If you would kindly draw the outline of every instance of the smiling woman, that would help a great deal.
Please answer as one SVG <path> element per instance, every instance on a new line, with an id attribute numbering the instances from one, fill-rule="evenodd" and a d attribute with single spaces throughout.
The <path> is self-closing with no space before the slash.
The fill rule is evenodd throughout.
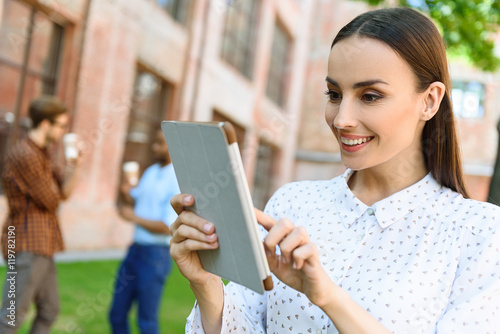
<path id="1" fill-rule="evenodd" d="M 451 102 L 451 85 L 443 40 L 434 24 L 423 15 L 415 15 L 415 11 L 408 9 L 398 9 L 398 19 L 388 24 L 386 20 L 391 20 L 393 13 L 379 12 L 375 15 L 366 14 L 359 17 L 343 28 L 333 41 L 329 61 L 329 73 L 337 68 L 342 69 L 342 60 L 361 65 L 355 69 L 366 77 L 368 68 L 376 73 L 382 73 L 392 79 L 391 84 L 379 79 L 365 79 L 360 83 L 355 83 L 352 88 L 360 88 L 377 83 L 385 83 L 387 89 L 398 89 L 397 96 L 402 99 L 406 97 L 411 100 L 400 101 L 387 109 L 394 111 L 402 106 L 418 107 L 426 113 L 421 120 L 416 134 L 421 137 L 415 143 L 417 151 L 409 152 L 413 160 L 423 158 L 426 171 L 430 171 L 439 183 L 468 197 L 462 174 L 462 167 Z M 374 102 L 384 97 L 382 93 L 373 93 L 363 97 L 368 102 Z M 334 62 L 331 57 L 340 57 L 350 56 L 355 59 L 338 59 Z M 378 117 L 387 120 L 396 118 L 397 114 L 391 114 L 391 117 Z M 400 156 L 399 160 L 405 168 L 409 163 L 404 163 Z M 401 126 L 392 128 L 404 131 Z M 400 87 L 401 83 L 408 87 Z M 417 97 L 420 101 L 412 100 Z M 334 52 L 338 48 L 343 50 Z M 371 21 L 367 20 L 371 15 Z M 403 114 L 406 118 L 409 114 Z"/>
<path id="2" fill-rule="evenodd" d="M 418 86 L 418 79 L 407 62 L 385 43 L 377 39 L 364 36 L 359 32 L 354 36 L 341 39 L 333 45 L 330 55 L 327 81 L 329 100 L 327 104 L 325 116 L 341 147 L 342 162 L 349 168 L 360 171 L 350 179 L 350 185 L 356 195 L 366 203 L 371 204 L 396 191 L 405 188 L 423 178 L 428 172 L 425 163 L 425 155 L 422 149 L 422 133 L 427 121 L 437 113 L 445 92 L 444 84 L 438 81 L 430 83 L 423 91 Z M 389 176 L 391 181 L 384 189 L 379 186 L 367 188 L 363 185 L 358 193 L 356 181 L 362 181 L 361 177 L 385 178 Z M 344 50 L 356 50 L 347 58 Z M 398 166 L 407 166 L 402 173 Z M 357 63 L 354 68 L 349 64 Z"/>
<path id="3" fill-rule="evenodd" d="M 188 281 L 198 301 L 186 324 L 186 333 L 289 333 L 489 333 L 500 329 L 500 262 L 499 207 L 469 199 L 464 185 L 450 99 L 450 83 L 444 46 L 438 31 L 427 17 L 411 9 L 394 8 L 368 12 L 359 16 L 341 30 L 333 42 L 328 61 L 325 119 L 340 144 L 342 161 L 348 168 L 344 174 L 332 180 L 295 182 L 281 187 L 267 204 L 265 213 L 257 212 L 275 288 L 261 296 L 233 283 L 223 286 L 220 278 L 207 272 L 201 267 L 196 251 L 218 248 L 217 235 L 213 225 L 184 208 L 193 205 L 193 197 L 185 194 L 174 197 L 171 202 L 179 215 L 172 227 L 171 255 Z"/>

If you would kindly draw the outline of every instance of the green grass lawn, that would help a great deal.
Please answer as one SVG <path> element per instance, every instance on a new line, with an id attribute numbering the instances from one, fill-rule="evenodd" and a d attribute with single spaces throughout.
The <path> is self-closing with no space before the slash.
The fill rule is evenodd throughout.
<path id="1" fill-rule="evenodd" d="M 102 261 L 63 263 L 57 263 L 61 309 L 60 314 L 52 330 L 51 334 L 76 333 L 86 333 L 99 334 L 110 333 L 107 315 L 113 294 L 114 276 L 121 261 L 113 260 L 111 261 Z M 184 333 L 185 319 L 189 314 L 194 302 L 194 298 L 187 281 L 181 275 L 174 265 L 163 294 L 161 308 L 159 313 L 161 333 L 170 334 Z M 23 334 L 28 333 L 35 311 L 32 306 L 22 328 L 18 333 Z M 131 317 L 131 325 L 134 333 L 138 333 L 136 322 L 135 311 Z M 5 275 L 6 267 L 0 267 L 1 287 L 5 281 Z"/>

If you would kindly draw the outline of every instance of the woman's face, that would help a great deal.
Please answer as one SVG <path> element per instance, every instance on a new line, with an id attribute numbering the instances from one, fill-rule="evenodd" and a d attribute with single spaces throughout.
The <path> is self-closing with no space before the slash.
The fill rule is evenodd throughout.
<path id="1" fill-rule="evenodd" d="M 421 118 L 421 113 L 425 107 L 425 97 L 416 90 L 416 78 L 408 64 L 386 44 L 371 38 L 352 36 L 337 43 L 331 50 L 328 62 L 328 75 L 326 79 L 328 98 L 325 114 L 326 120 L 337 139 L 341 148 L 342 161 L 349 168 L 359 170 L 382 165 L 388 172 L 405 165 L 422 161 L 420 138 L 425 123 Z"/>

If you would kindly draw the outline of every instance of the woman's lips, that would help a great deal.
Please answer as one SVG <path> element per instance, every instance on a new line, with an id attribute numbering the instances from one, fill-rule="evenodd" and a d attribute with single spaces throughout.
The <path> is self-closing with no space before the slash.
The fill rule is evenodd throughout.
<path id="1" fill-rule="evenodd" d="M 345 136 L 340 136 L 341 145 L 342 149 L 348 152 L 355 152 L 359 150 L 368 145 L 368 144 L 374 137 L 349 136 L 349 138 Z"/>

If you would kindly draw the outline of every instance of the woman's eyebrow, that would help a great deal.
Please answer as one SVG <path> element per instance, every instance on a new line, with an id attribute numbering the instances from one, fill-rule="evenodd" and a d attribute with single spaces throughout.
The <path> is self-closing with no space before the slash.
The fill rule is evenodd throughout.
<path id="1" fill-rule="evenodd" d="M 388 83 L 380 79 L 372 79 L 374 80 L 369 80 L 361 82 L 356 83 L 353 85 L 353 89 L 369 86 L 377 84 L 383 84 L 388 85 Z"/>
<path id="2" fill-rule="evenodd" d="M 334 80 L 327 76 L 325 80 L 329 83 L 335 86 L 339 87 L 339 84 Z"/>
<path id="3" fill-rule="evenodd" d="M 369 86 L 377 84 L 383 84 L 388 85 L 388 83 L 380 79 L 372 79 L 374 80 L 369 80 L 356 83 L 352 86 L 353 88 L 354 89 L 358 89 L 357 88 Z M 334 80 L 327 76 L 326 79 L 327 82 L 337 87 L 340 87 L 338 83 Z"/>

